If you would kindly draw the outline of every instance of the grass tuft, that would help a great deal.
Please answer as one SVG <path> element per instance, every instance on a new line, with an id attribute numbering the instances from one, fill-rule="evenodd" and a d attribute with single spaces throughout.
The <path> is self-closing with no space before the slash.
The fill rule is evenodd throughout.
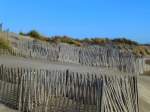
<path id="1" fill-rule="evenodd" d="M 10 50 L 11 48 L 10 42 L 6 39 L 4 37 L 0 37 L 0 49 L 6 49 Z"/>

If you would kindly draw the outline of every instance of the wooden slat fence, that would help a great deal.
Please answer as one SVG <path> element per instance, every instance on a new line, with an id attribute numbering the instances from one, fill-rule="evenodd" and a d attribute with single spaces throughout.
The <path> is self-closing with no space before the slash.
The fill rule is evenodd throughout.
<path id="1" fill-rule="evenodd" d="M 111 68 L 115 68 L 121 71 L 131 73 L 138 73 L 136 74 L 143 73 L 144 71 L 144 61 L 142 57 L 140 57 L 136 56 L 129 52 L 127 53 L 123 52 L 120 50 L 116 48 L 110 47 L 97 46 L 79 47 L 67 44 L 57 44 L 44 42 L 36 40 L 24 39 L 20 39 L 18 35 L 3 33 L 1 31 L 0 35 L 0 39 L 2 37 L 10 38 L 8 39 L 11 40 L 12 45 L 14 49 L 7 51 L 9 50 L 0 50 L 0 55 L 7 55 L 22 56 L 28 58 L 40 59 L 44 59 L 51 62 L 52 61 L 54 61 L 66 63 L 71 63 L 80 64 L 88 66 L 94 66 Z"/>
<path id="2" fill-rule="evenodd" d="M 23 112 L 81 112 L 139 112 L 138 107 L 138 99 L 137 80 L 137 76 L 128 74 L 124 75 L 119 74 L 113 75 L 107 73 L 109 72 L 92 73 L 82 72 L 84 73 L 78 72 L 74 72 L 67 69 L 65 70 L 47 70 L 41 69 L 9 67 L 2 65 L 0 67 L 0 101 L 6 104 Z"/>
<path id="3" fill-rule="evenodd" d="M 125 55 L 122 53 L 117 52 L 119 51 L 113 52 L 113 50 L 112 49 L 102 48 L 101 47 L 95 48 L 88 48 L 78 49 L 70 46 L 67 47 L 63 45 L 64 46 L 53 46 L 46 49 L 44 47 L 43 49 L 35 46 L 31 49 L 28 49 L 27 51 L 23 49 L 11 49 L 13 50 L 0 49 L 0 55 L 7 55 L 22 56 L 22 57 L 46 60 L 50 62 L 54 61 L 58 62 L 69 63 L 83 64 L 81 65 L 100 67 L 115 68 L 121 71 L 131 73 L 136 73 L 138 74 L 143 72 L 144 70 L 144 61 L 142 58 L 129 54 L 130 55 Z"/>

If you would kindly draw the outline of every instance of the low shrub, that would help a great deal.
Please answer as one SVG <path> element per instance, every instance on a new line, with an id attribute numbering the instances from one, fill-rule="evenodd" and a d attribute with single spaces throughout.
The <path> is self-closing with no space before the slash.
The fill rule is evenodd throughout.
<path id="1" fill-rule="evenodd" d="M 11 46 L 9 40 L 6 39 L 2 37 L 0 37 L 0 49 L 11 49 Z"/>

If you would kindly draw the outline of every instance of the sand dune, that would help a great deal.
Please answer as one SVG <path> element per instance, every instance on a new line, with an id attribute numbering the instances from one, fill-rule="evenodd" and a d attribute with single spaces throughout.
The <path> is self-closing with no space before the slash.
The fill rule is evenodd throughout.
<path id="1" fill-rule="evenodd" d="M 0 112 L 18 112 L 18 111 L 11 109 L 6 106 L 2 104 L 0 104 Z"/>
<path id="2" fill-rule="evenodd" d="M 143 76 L 139 77 L 138 87 L 139 89 L 139 104 L 140 112 L 150 112 L 150 76 Z"/>

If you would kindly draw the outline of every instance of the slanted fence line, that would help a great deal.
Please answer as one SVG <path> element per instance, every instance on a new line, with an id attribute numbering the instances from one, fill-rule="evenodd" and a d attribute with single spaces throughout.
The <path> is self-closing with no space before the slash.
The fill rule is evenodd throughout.
<path id="1" fill-rule="evenodd" d="M 25 39 L 27 40 L 12 39 L 11 43 L 13 47 L 12 49 L 0 49 L 0 55 L 8 56 L 8 55 L 28 58 L 46 60 L 52 62 L 71 63 L 78 64 L 86 66 L 94 67 L 98 67 L 102 69 L 97 72 L 77 71 L 73 71 L 69 69 L 59 70 L 59 68 L 56 70 L 41 69 L 17 67 L 10 67 L 3 65 L 0 66 L 0 101 L 5 104 L 20 111 L 25 112 L 139 112 L 138 103 L 138 99 L 137 78 L 138 74 L 144 72 L 145 64 L 143 58 L 134 55 L 130 53 L 125 53 L 115 48 L 107 47 L 94 46 L 84 47 L 77 47 L 72 45 L 64 44 L 50 44 L 38 41 Z M 111 69 L 116 69 L 122 72 L 111 71 Z M 107 68 L 109 69 L 103 69 L 103 67 Z"/>
<path id="2" fill-rule="evenodd" d="M 120 74 L 112 75 L 107 72 L 92 73 L 88 73 L 74 72 L 68 69 L 64 70 L 52 70 L 28 68 L 6 67 L 8 66 L 0 65 L 0 101 L 14 108 L 18 109 L 23 112 L 27 111 L 28 112 L 138 112 L 138 99 L 137 80 L 137 76 L 129 74 L 124 75 Z"/>
<path id="3" fill-rule="evenodd" d="M 135 73 L 140 74 L 138 73 L 143 73 L 144 69 L 144 60 L 140 57 L 134 55 L 130 53 L 123 53 L 117 49 L 110 48 L 108 47 L 92 46 L 83 48 L 65 44 L 52 44 L 44 43 L 36 41 L 23 41 L 19 40 L 14 44 L 13 42 L 14 49 L 8 50 L 0 50 L 0 55 L 9 55 L 20 56 L 28 58 L 40 59 L 45 60 L 52 62 L 52 61 L 66 63 L 71 63 L 84 65 L 89 66 L 100 67 L 115 68 L 121 71 L 131 73 Z"/>
<path id="4" fill-rule="evenodd" d="M 73 45 L 65 44 L 59 43 L 61 44 L 56 44 L 52 43 L 44 42 L 28 38 L 27 37 L 23 39 L 19 35 L 11 33 L 0 32 L 0 39 L 2 36 L 2 38 L 6 37 L 10 39 L 11 44 L 14 48 L 10 50 L 3 49 L 5 50 L 0 50 L 0 55 L 7 55 L 22 56 L 28 58 L 40 59 L 45 60 L 52 62 L 52 61 L 66 63 L 71 63 L 80 64 L 88 66 L 104 67 L 111 68 L 115 68 L 121 71 L 131 73 L 135 73 L 140 74 L 138 73 L 143 73 L 146 66 L 143 57 L 141 57 L 134 55 L 128 51 L 128 53 L 123 52 L 120 50 L 116 48 L 112 47 L 94 46 L 78 47 Z"/>

